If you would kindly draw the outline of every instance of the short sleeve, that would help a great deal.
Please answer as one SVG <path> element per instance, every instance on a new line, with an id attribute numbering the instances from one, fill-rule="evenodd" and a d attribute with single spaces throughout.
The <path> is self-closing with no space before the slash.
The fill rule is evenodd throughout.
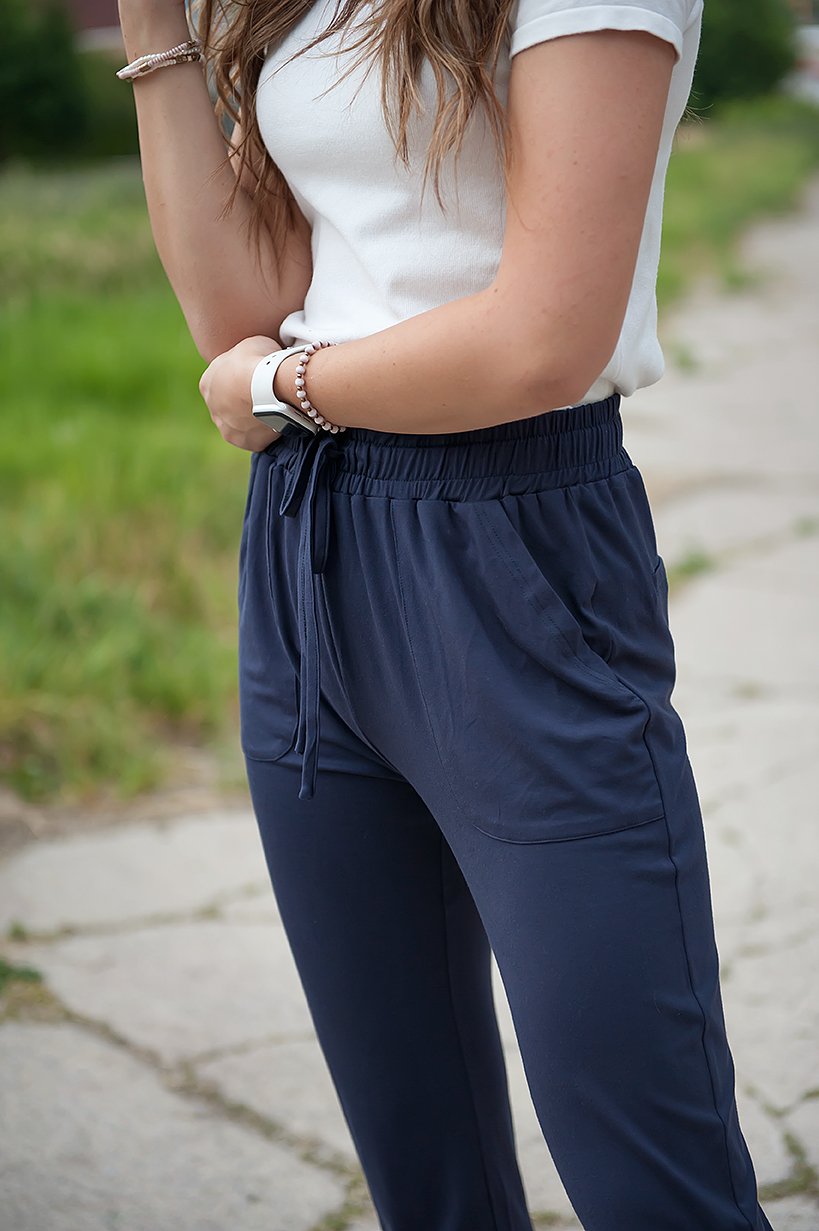
<path id="1" fill-rule="evenodd" d="M 641 30 L 654 34 L 674 46 L 677 61 L 681 59 L 684 33 L 691 19 L 693 9 L 701 0 L 630 0 L 623 2 L 600 3 L 595 0 L 520 0 L 512 13 L 510 56 L 540 42 L 564 35 L 605 29 L 628 30 Z"/>

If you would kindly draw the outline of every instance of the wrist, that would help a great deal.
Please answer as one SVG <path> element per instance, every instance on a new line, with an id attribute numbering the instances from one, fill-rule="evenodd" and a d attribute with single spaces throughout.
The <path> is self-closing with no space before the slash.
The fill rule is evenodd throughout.
<path id="1" fill-rule="evenodd" d="M 297 399 L 295 382 L 296 372 L 300 357 L 297 353 L 285 358 L 278 366 L 274 374 L 273 385 L 273 391 L 276 397 L 292 406 L 296 409 L 300 409 L 300 404 Z"/>

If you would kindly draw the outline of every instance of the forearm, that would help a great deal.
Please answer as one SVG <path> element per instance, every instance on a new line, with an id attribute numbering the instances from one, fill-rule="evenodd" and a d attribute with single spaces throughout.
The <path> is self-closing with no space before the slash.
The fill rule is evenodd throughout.
<path id="1" fill-rule="evenodd" d="M 371 335 L 313 352 L 306 371 L 306 386 L 311 402 L 331 423 L 402 433 L 440 433 L 467 430 L 525 418 L 578 401 L 594 381 L 581 371 L 569 371 L 560 357 L 571 349 L 560 342 L 560 329 L 555 325 L 555 344 L 550 353 L 527 337 L 525 323 L 494 285 L 476 294 L 454 300 Z M 290 356 L 280 364 L 275 377 L 275 394 L 293 403 L 296 356 Z"/>
<path id="2" fill-rule="evenodd" d="M 227 146 L 214 114 L 201 63 L 192 62 L 155 71 L 123 88 L 134 88 L 143 179 L 155 246 L 198 348 L 207 361 L 248 335 L 262 334 L 277 337 L 282 319 L 302 302 L 309 280 L 309 248 L 306 258 L 294 234 L 284 255 L 281 278 L 276 274 L 269 232 L 262 235 L 262 263 L 258 262 L 244 229 L 251 206 L 247 194 L 240 190 L 231 214 L 218 218 L 236 179 L 226 158 Z M 121 5 L 121 22 L 128 60 L 173 46 L 190 38 L 183 8 L 169 3 L 166 11 L 153 12 L 150 5 Z"/>

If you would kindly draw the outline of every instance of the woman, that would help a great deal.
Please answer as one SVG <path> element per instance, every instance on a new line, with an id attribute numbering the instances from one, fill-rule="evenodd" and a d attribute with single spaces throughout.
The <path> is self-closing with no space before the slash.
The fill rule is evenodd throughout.
<path id="1" fill-rule="evenodd" d="M 134 80 L 146 191 L 157 248 L 207 367 L 199 387 L 224 440 L 252 453 L 238 568 L 241 743 L 270 877 L 317 1032 L 382 1225 L 390 1231 L 531 1231 L 516 1155 L 491 984 L 490 946 L 498 959 L 538 1120 L 574 1208 L 588 1231 L 758 1231 L 769 1228 L 737 1116 L 732 1062 L 723 1019 L 701 815 L 681 721 L 670 701 L 675 675 L 666 576 L 641 475 L 623 446 L 620 400 L 662 376 L 655 297 L 663 191 L 672 138 L 688 99 L 700 33 L 703 0 L 383 0 L 382 4 L 259 0 L 227 8 L 218 30 L 209 2 L 197 27 L 218 92 L 217 116 L 238 119 L 227 157 L 200 63 L 192 59 Z M 182 44 L 190 37 L 181 0 L 120 0 L 129 59 Z M 274 433 L 252 409 L 285 402 L 310 429 Z"/>

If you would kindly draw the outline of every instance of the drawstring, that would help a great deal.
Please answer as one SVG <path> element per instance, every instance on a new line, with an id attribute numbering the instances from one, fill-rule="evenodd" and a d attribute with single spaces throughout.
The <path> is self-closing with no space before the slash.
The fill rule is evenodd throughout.
<path id="1" fill-rule="evenodd" d="M 302 753 L 302 770 L 299 799 L 310 799 L 314 794 L 318 759 L 320 692 L 320 652 L 316 593 L 313 575 L 324 572 L 329 550 L 331 497 L 327 485 L 318 481 L 328 457 L 341 457 L 342 449 L 336 435 L 322 431 L 311 436 L 299 454 L 287 480 L 279 511 L 281 515 L 296 516 L 305 496 L 307 501 L 306 512 L 301 524 L 298 557 L 297 598 L 300 652 L 299 685 L 299 708 L 295 751 Z"/>

